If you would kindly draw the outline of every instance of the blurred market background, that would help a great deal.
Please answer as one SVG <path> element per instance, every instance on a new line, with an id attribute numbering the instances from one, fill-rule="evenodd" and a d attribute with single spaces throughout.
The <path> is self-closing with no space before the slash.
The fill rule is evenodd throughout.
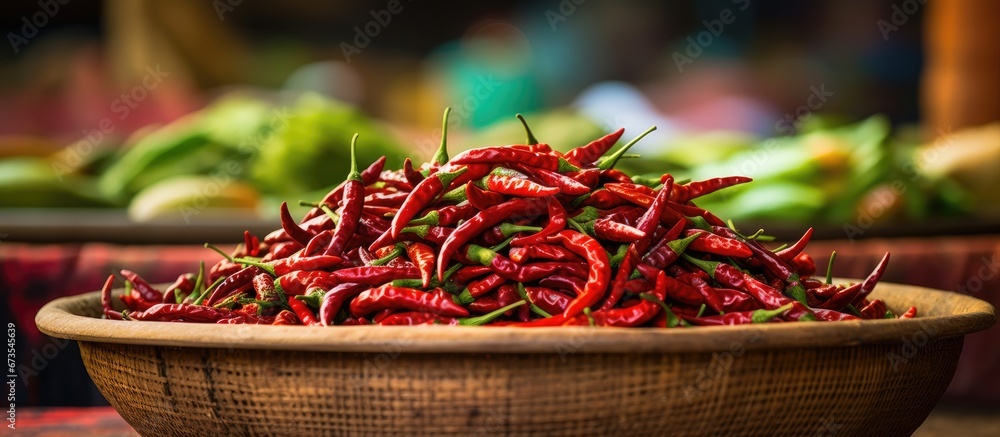
<path id="1" fill-rule="evenodd" d="M 835 274 L 862 277 L 887 248 L 894 253 L 888 280 L 964 292 L 1000 304 L 1000 276 L 996 259 L 1000 237 L 1000 6 L 991 0 L 820 2 L 727 0 L 659 2 L 634 0 L 611 2 L 572 0 L 422 3 L 405 0 L 354 2 L 203 0 L 43 0 L 5 3 L 2 23 L 8 46 L 0 50 L 0 280 L 3 314 L 18 325 L 19 357 L 29 361 L 32 350 L 53 341 L 35 331 L 32 317 L 40 306 L 54 297 L 97 289 L 108 272 L 126 265 L 154 280 L 167 281 L 214 257 L 200 242 L 236 243 L 245 228 L 261 235 L 278 226 L 276 204 L 317 199 L 346 176 L 348 140 L 359 131 L 362 163 L 386 155 L 397 166 L 404 158 L 427 159 L 440 140 L 441 112 L 450 105 L 449 144 L 451 150 L 524 141 L 515 113 L 524 114 L 539 140 L 563 151 L 623 126 L 628 139 L 654 124 L 659 128 L 632 149 L 643 157 L 621 162 L 628 172 L 697 179 L 740 174 L 756 180 L 706 199 L 700 205 L 748 229 L 761 227 L 784 240 L 795 239 L 810 225 L 817 231 L 811 254 L 823 265 L 831 249 L 840 252 Z M 105 402 L 85 377 L 71 380 L 56 374 L 82 375 L 72 344 L 23 378 L 21 405 L 91 405 Z M 968 337 L 966 351 L 947 398 L 962 405 L 999 405 L 1000 395 L 998 329 Z"/>

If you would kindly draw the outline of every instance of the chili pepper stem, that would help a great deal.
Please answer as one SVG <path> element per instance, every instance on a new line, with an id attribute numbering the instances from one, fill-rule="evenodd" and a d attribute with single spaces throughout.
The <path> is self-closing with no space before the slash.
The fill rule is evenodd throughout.
<path id="1" fill-rule="evenodd" d="M 829 259 L 825 282 L 827 284 L 832 284 L 832 280 L 833 278 L 832 273 L 832 269 L 837 255 L 837 251 L 832 251 Z"/>
<path id="2" fill-rule="evenodd" d="M 789 303 L 772 310 L 760 309 L 753 312 L 751 318 L 753 323 L 765 323 L 781 315 L 791 309 L 794 305 L 794 303 Z"/>
<path id="3" fill-rule="evenodd" d="M 641 299 L 657 304 L 664 311 L 667 317 L 667 327 L 670 328 L 675 327 L 679 325 L 681 320 L 676 316 L 666 303 L 656 297 L 652 294 L 648 293 L 642 293 L 638 295 Z"/>
<path id="4" fill-rule="evenodd" d="M 620 148 L 620 149 L 600 162 L 597 167 L 603 170 L 607 170 L 613 168 L 621 157 L 627 152 L 627 150 L 636 144 L 637 142 L 650 133 L 656 130 L 656 126 L 652 126 L 634 139 Z"/>
<path id="5" fill-rule="evenodd" d="M 499 317 L 508 311 L 526 304 L 526 301 L 521 300 L 508 305 L 486 314 L 480 316 L 467 318 L 462 318 L 458 319 L 459 325 L 468 326 L 480 326 L 490 322 Z"/>
<path id="6" fill-rule="evenodd" d="M 234 260 L 232 256 L 221 250 L 221 249 L 214 245 L 206 242 L 204 245 L 205 248 L 208 248 L 218 253 L 222 256 L 228 261 L 230 262 L 234 262 Z"/>
<path id="7" fill-rule="evenodd" d="M 239 264 L 256 266 L 267 272 L 273 276 L 276 276 L 275 270 L 273 266 L 269 264 L 260 262 L 256 260 L 245 258 L 239 257 L 241 258 L 233 258 L 232 261 Z"/>
<path id="8" fill-rule="evenodd" d="M 451 110 L 451 107 L 445 107 L 442 123 L 442 135 L 439 147 L 432 158 L 432 162 L 439 165 L 445 165 L 449 160 L 449 156 L 447 150 L 448 121 Z"/>
<path id="9" fill-rule="evenodd" d="M 527 122 L 523 116 L 518 113 L 516 117 L 522 124 L 525 130 L 526 134 L 526 145 L 535 145 L 539 143 L 533 134 Z"/>
<path id="10" fill-rule="evenodd" d="M 542 309 L 535 304 L 527 294 L 526 290 L 524 287 L 523 283 L 518 282 L 516 288 L 517 292 L 523 301 L 527 302 L 531 311 L 543 317 L 548 318 L 552 317 L 552 315 Z"/>

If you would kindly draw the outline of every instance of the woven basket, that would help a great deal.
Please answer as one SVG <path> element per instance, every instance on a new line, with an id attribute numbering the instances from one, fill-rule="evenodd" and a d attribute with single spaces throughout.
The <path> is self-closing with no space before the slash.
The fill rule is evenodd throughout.
<path id="1" fill-rule="evenodd" d="M 52 336 L 78 340 L 87 370 L 105 397 L 136 430 L 147 436 L 192 435 L 530 435 L 910 435 L 932 410 L 953 377 L 965 334 L 985 329 L 996 321 L 993 306 L 965 295 L 883 283 L 874 293 L 898 313 L 915 304 L 921 310 L 918 319 L 825 323 L 793 323 L 666 330 L 573 327 L 536 329 L 436 326 L 408 327 L 331 327 L 212 325 L 152 322 L 131 323 L 96 319 L 100 311 L 98 292 L 60 299 L 47 304 L 35 318 L 40 330 Z"/>

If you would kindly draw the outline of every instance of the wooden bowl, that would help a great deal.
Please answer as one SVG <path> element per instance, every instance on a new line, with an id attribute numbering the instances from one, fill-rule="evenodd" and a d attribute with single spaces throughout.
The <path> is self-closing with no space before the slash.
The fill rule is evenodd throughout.
<path id="1" fill-rule="evenodd" d="M 744 326 L 682 329 L 449 327 L 328 327 L 213 325 L 157 322 L 125 322 L 100 319 L 99 292 L 57 299 L 40 310 L 35 321 L 44 334 L 78 341 L 85 366 L 106 399 L 142 435 L 332 435 L 353 434 L 434 435 L 474 434 L 607 435 L 910 435 L 925 419 L 952 380 L 965 335 L 992 326 L 996 318 L 992 305 L 965 295 L 904 285 L 880 284 L 875 292 L 897 315 L 913 304 L 920 310 L 917 319 L 814 323 L 780 323 Z"/>

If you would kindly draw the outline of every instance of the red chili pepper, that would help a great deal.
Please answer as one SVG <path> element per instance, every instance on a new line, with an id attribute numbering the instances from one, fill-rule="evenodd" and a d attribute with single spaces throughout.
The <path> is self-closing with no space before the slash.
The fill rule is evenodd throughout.
<path id="1" fill-rule="evenodd" d="M 276 289 L 272 276 L 266 273 L 261 273 L 254 276 L 252 280 L 253 288 L 255 292 L 255 299 L 258 301 L 273 304 L 278 304 L 284 300 L 283 294 Z"/>
<path id="2" fill-rule="evenodd" d="M 174 283 L 167 287 L 163 294 L 162 303 L 178 303 L 193 291 L 195 286 L 195 276 L 189 272 L 178 276 Z"/>
<path id="3" fill-rule="evenodd" d="M 881 299 L 877 299 L 864 306 L 860 311 L 863 319 L 880 319 L 885 318 L 887 311 L 885 303 Z"/>
<path id="4" fill-rule="evenodd" d="M 887 267 L 890 256 L 890 252 L 887 252 L 869 276 L 862 283 L 860 291 L 853 301 L 852 301 L 856 307 L 861 307 L 861 303 L 869 295 L 883 275 Z"/>
<path id="5" fill-rule="evenodd" d="M 394 287 L 390 284 L 386 284 L 379 287 L 363 291 L 350 303 L 350 312 L 356 317 L 382 310 L 388 308 L 427 312 L 445 316 L 460 317 L 469 316 L 468 311 L 454 302 L 451 295 L 440 289 L 436 289 L 430 292 L 426 292 L 412 288 Z"/>
<path id="6" fill-rule="evenodd" d="M 680 204 L 683 204 L 702 196 L 733 186 L 745 183 L 752 182 L 751 178 L 743 176 L 731 176 L 727 177 L 722 177 L 688 183 L 683 185 L 677 185 L 674 193 L 672 193 L 670 200 Z M 661 177 L 661 182 L 669 176 L 668 174 Z"/>
<path id="7" fill-rule="evenodd" d="M 287 242 L 282 242 L 272 245 L 269 250 L 268 255 L 264 257 L 266 258 L 270 257 L 270 259 L 261 259 L 265 262 L 272 260 L 285 258 L 293 254 L 304 247 L 296 241 L 289 241 Z"/>
<path id="8" fill-rule="evenodd" d="M 478 314 L 488 313 L 496 310 L 502 307 L 496 297 L 490 296 L 483 296 L 468 304 L 467 307 L 470 312 Z"/>
<path id="9" fill-rule="evenodd" d="M 250 233 L 249 230 L 244 230 L 244 245 L 247 255 L 255 257 L 259 255 L 260 249 L 260 242 L 258 238 Z"/>
<path id="10" fill-rule="evenodd" d="M 110 319 L 121 320 L 122 318 L 122 314 L 114 310 L 112 304 L 112 297 L 113 285 L 115 278 L 115 274 L 110 274 L 102 288 L 101 300 L 103 312 L 106 318 Z"/>
<path id="11" fill-rule="evenodd" d="M 517 277 L 519 282 L 533 282 L 552 275 L 561 274 L 584 278 L 589 274 L 587 265 L 579 262 L 539 262 L 520 266 L 520 270 Z"/>
<path id="12" fill-rule="evenodd" d="M 323 230 L 315 235 L 304 248 L 300 255 L 303 256 L 313 256 L 322 254 L 327 248 L 333 240 L 333 231 L 329 230 Z"/>
<path id="13" fill-rule="evenodd" d="M 478 210 L 482 210 L 506 201 L 506 197 L 501 193 L 494 191 L 485 191 L 474 184 L 470 183 L 465 185 L 465 192 L 468 202 L 468 204 Z"/>
<path id="14" fill-rule="evenodd" d="M 328 289 L 342 282 L 342 281 L 335 276 L 333 272 L 319 271 L 295 271 L 277 278 L 280 286 L 287 295 L 301 295 L 314 288 Z"/>
<path id="15" fill-rule="evenodd" d="M 583 291 L 574 299 L 562 314 L 566 318 L 572 318 L 582 313 L 584 308 L 588 308 L 598 302 L 606 290 L 611 277 L 610 264 L 607 254 L 600 242 L 584 234 L 569 230 L 565 230 L 549 237 L 548 241 L 561 243 L 568 249 L 588 260 L 590 266 L 587 284 Z"/>
<path id="16" fill-rule="evenodd" d="M 458 269 L 452 276 L 452 281 L 459 284 L 465 284 L 478 277 L 486 275 L 493 271 L 488 266 L 474 265 L 469 266 L 464 266 Z"/>
<path id="17" fill-rule="evenodd" d="M 424 175 L 418 171 L 414 169 L 413 164 L 410 158 L 405 158 L 403 165 L 403 173 L 406 179 L 411 185 L 416 186 L 424 179 Z"/>
<path id="18" fill-rule="evenodd" d="M 562 274 L 555 274 L 544 277 L 538 281 L 539 285 L 554 289 L 571 291 L 575 295 L 579 294 L 584 289 L 586 282 L 584 279 L 574 276 Z"/>
<path id="19" fill-rule="evenodd" d="M 684 318 L 694 324 L 699 325 L 712 326 L 735 325 L 751 323 L 764 323 L 769 322 L 790 310 L 794 304 L 790 303 L 772 310 L 760 309 L 752 311 L 744 311 L 728 312 L 722 315 L 690 318 Z"/>
<path id="20" fill-rule="evenodd" d="M 779 291 L 759 281 L 748 274 L 744 274 L 744 289 L 767 309 L 776 309 L 792 302 L 796 303 L 786 315 L 788 317 L 794 320 L 815 320 L 816 317 L 814 312 L 800 303 L 787 297 Z"/>
<path id="21" fill-rule="evenodd" d="M 685 238 L 671 241 L 648 253 L 643 259 L 643 263 L 662 269 L 663 269 L 675 262 L 691 243 L 691 242 L 701 237 L 697 235 L 692 235 Z"/>
<path id="22" fill-rule="evenodd" d="M 208 298 L 204 300 L 204 304 L 210 306 L 219 302 L 237 293 L 243 287 L 251 284 L 252 278 L 263 271 L 255 266 L 249 266 L 234 273 L 223 280 Z"/>
<path id="23" fill-rule="evenodd" d="M 324 326 L 330 326 L 334 324 L 334 320 L 336 316 L 340 311 L 344 303 L 364 291 L 370 288 L 369 285 L 353 283 L 343 283 L 335 286 L 326 292 L 322 298 L 318 314 L 320 323 Z"/>
<path id="24" fill-rule="evenodd" d="M 816 316 L 817 320 L 824 321 L 834 321 L 857 320 L 861 319 L 850 314 L 844 313 L 838 311 L 826 309 L 818 308 L 813 308 L 814 313 Z"/>
<path id="25" fill-rule="evenodd" d="M 579 196 L 590 192 L 591 188 L 587 185 L 570 177 L 557 172 L 523 165 L 516 165 L 517 169 L 538 179 L 545 186 L 557 188 L 560 194 L 574 196 Z"/>
<path id="26" fill-rule="evenodd" d="M 407 254 L 411 261 L 418 267 L 422 281 L 422 286 L 427 289 L 433 276 L 435 256 L 433 249 L 425 244 L 417 242 L 412 242 L 406 248 Z"/>
<path id="27" fill-rule="evenodd" d="M 722 256 L 726 256 L 740 259 L 751 257 L 753 253 L 747 245 L 737 240 L 714 234 L 710 232 L 699 229 L 689 229 L 684 232 L 684 235 L 689 236 L 699 234 L 700 237 L 691 242 L 690 248 L 697 251 Z"/>
<path id="28" fill-rule="evenodd" d="M 374 162 L 367 168 L 361 172 L 362 180 L 365 186 L 373 184 L 379 180 L 386 161 L 386 157 L 382 156 Z M 347 181 L 345 181 L 329 192 L 319 204 L 334 205 L 344 196 L 342 194 Z M 312 208 L 305 216 L 301 222 L 307 221 L 317 216 L 325 214 L 320 208 Z"/>
<path id="29" fill-rule="evenodd" d="M 565 262 L 576 261 L 581 261 L 580 257 L 574 253 L 563 247 L 549 244 L 530 244 L 530 245 L 518 247 L 512 247 L 509 251 L 508 255 L 511 260 L 517 263 L 522 264 L 534 259 L 540 259 Z"/>
<path id="30" fill-rule="evenodd" d="M 390 229 L 393 238 L 398 238 L 403 229 L 416 214 L 430 204 L 440 194 L 444 192 L 459 176 L 468 171 L 468 167 L 462 166 L 451 172 L 443 171 L 438 172 L 428 177 L 415 186 L 401 206 L 394 217 Z"/>
<path id="31" fill-rule="evenodd" d="M 537 287 L 529 286 L 524 288 L 528 297 L 531 302 L 543 310 L 551 314 L 560 314 L 564 312 L 569 305 L 573 298 L 567 295 L 545 287 Z"/>
<path id="32" fill-rule="evenodd" d="M 490 191 L 506 195 L 525 197 L 547 197 L 559 194 L 559 189 L 554 187 L 547 187 L 530 180 L 524 175 L 518 172 L 502 167 L 498 167 L 491 172 L 484 180 L 486 188 Z"/>
<path id="33" fill-rule="evenodd" d="M 582 196 L 576 199 L 581 199 L 578 206 L 589 206 L 601 209 L 609 209 L 617 206 L 628 205 L 628 201 L 605 189 L 598 189 Z M 573 205 L 578 204 L 574 200 Z"/>
<path id="34" fill-rule="evenodd" d="M 188 322 L 195 323 L 214 323 L 223 318 L 225 318 L 228 312 L 210 306 L 183 304 L 170 304 L 158 303 L 143 311 L 129 313 L 129 318 L 137 320 L 154 321 Z"/>
<path id="35" fill-rule="evenodd" d="M 776 253 L 779 258 L 787 262 L 790 262 L 803 251 L 810 241 L 813 233 L 813 228 L 809 227 L 801 238 L 792 245 Z"/>
<path id="36" fill-rule="evenodd" d="M 274 319 L 272 325 L 298 325 L 302 324 L 297 317 L 294 312 L 286 310 L 282 310 Z"/>
<path id="37" fill-rule="evenodd" d="M 606 170 L 601 170 L 601 180 L 608 181 L 611 183 L 626 183 L 630 184 L 633 183 L 632 179 L 628 175 L 621 171 L 616 169 L 610 169 Z"/>
<path id="38" fill-rule="evenodd" d="M 130 270 L 122 269 L 120 272 L 125 279 L 132 283 L 133 289 L 138 293 L 138 297 L 142 300 L 155 303 L 162 302 L 163 296 L 163 292 L 158 291 L 136 273 Z"/>
<path id="39" fill-rule="evenodd" d="M 592 315 L 595 325 L 602 326 L 631 327 L 639 326 L 650 321 L 658 314 L 661 309 L 660 305 L 649 300 L 643 299 L 634 305 L 624 308 L 594 311 Z M 666 297 L 666 274 L 662 270 L 657 276 L 654 287 L 650 294 L 658 301 L 662 302 Z M 585 316 L 578 316 L 567 321 L 566 324 L 589 324 L 589 319 Z"/>
<path id="40" fill-rule="evenodd" d="M 466 203 L 458 205 L 448 205 L 428 212 L 420 218 L 411 220 L 409 226 L 429 225 L 436 226 L 452 226 L 475 215 L 479 210 L 470 203 Z M 471 183 L 465 186 L 473 186 Z"/>
<path id="41" fill-rule="evenodd" d="M 341 282 L 345 282 L 358 283 L 372 285 L 378 285 L 386 283 L 396 279 L 407 279 L 420 278 L 420 272 L 416 267 L 363 266 L 359 267 L 352 267 L 336 270 L 331 273 L 334 278 Z"/>
<path id="42" fill-rule="evenodd" d="M 301 301 L 295 298 L 290 298 L 288 301 L 288 305 L 302 323 L 304 325 L 315 325 L 319 324 L 311 309 L 309 309 L 307 305 Z"/>
<path id="43" fill-rule="evenodd" d="M 314 234 L 308 232 L 299 226 L 290 214 L 288 207 L 287 202 L 282 202 L 280 209 L 280 219 L 282 228 L 287 235 L 295 241 L 304 246 L 308 245 L 309 241 L 313 238 Z"/>
<path id="44" fill-rule="evenodd" d="M 357 168 L 356 145 L 359 134 L 355 133 L 351 141 L 351 167 L 345 183 L 343 193 L 341 215 L 334 231 L 332 240 L 323 253 L 325 255 L 341 256 L 344 250 L 350 238 L 354 235 L 359 223 L 365 200 L 365 185 Z"/>
<path id="45" fill-rule="evenodd" d="M 792 268 L 796 271 L 800 277 L 805 278 L 813 275 L 816 271 L 816 266 L 812 257 L 806 253 L 801 253 L 790 262 Z"/>
<path id="46" fill-rule="evenodd" d="M 908 319 L 916 317 L 917 313 L 917 308 L 913 306 L 911 306 L 908 310 L 898 317 L 901 319 Z"/>
<path id="47" fill-rule="evenodd" d="M 574 171 L 579 169 L 563 159 L 553 154 L 541 153 L 510 147 L 494 146 L 467 150 L 455 156 L 451 162 L 455 164 L 515 164 L 519 163 L 530 166 L 555 171 Z"/>
<path id="48" fill-rule="evenodd" d="M 591 166 L 614 146 L 624 133 L 624 127 L 619 129 L 598 139 L 591 142 L 586 145 L 574 148 L 565 154 L 565 159 L 572 164 L 582 167 Z"/>
<path id="49" fill-rule="evenodd" d="M 765 248 L 755 241 L 745 241 L 745 243 L 752 253 L 770 273 L 784 281 L 788 284 L 785 288 L 788 294 L 804 305 L 807 303 L 804 286 L 801 285 L 798 274 L 792 270 L 790 266 L 779 258 L 773 253 Z M 713 226 L 713 231 L 717 234 L 738 240 L 744 240 L 741 236 L 733 230 L 723 226 Z"/>
<path id="50" fill-rule="evenodd" d="M 483 210 L 456 228 L 441 245 L 437 267 L 438 271 L 438 277 L 442 278 L 451 258 L 457 252 L 459 248 L 484 231 L 516 214 L 531 215 L 538 215 L 541 201 L 540 199 L 514 199 L 509 201 Z"/>

